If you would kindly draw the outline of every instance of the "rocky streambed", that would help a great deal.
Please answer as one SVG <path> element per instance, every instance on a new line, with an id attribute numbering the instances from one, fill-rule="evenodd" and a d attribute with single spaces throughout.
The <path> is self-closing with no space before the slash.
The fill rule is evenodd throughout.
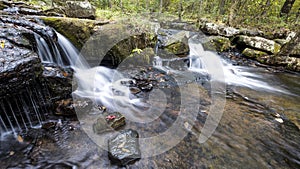
<path id="1" fill-rule="evenodd" d="M 299 168 L 300 163 L 299 130 L 299 110 L 300 90 L 298 74 L 279 71 L 263 64 L 279 65 L 288 70 L 299 71 L 299 61 L 297 51 L 297 33 L 286 32 L 282 34 L 266 35 L 261 32 L 243 30 L 202 22 L 200 28 L 204 33 L 217 36 L 207 36 L 198 32 L 198 28 L 187 23 L 152 22 L 147 29 L 136 24 L 121 24 L 64 18 L 41 18 L 48 24 L 67 36 L 79 47 L 92 67 L 100 65 L 116 69 L 99 68 L 116 74 L 107 74 L 94 82 L 95 88 L 101 91 L 105 79 L 118 80 L 118 76 L 110 77 L 121 72 L 125 79 L 118 81 L 117 87 L 111 85 L 114 93 L 113 98 L 106 104 L 121 107 L 120 111 L 115 111 L 113 107 L 106 106 L 88 97 L 83 98 L 71 97 L 72 89 L 76 90 L 80 83 L 74 82 L 72 62 L 61 44 L 67 42 L 61 39 L 61 35 L 53 29 L 34 17 L 11 14 L 15 12 L 6 10 L 0 20 L 1 60 L 0 83 L 1 111 L 0 127 L 1 131 L 0 150 L 0 166 L 4 168 L 129 168 L 228 168 Z M 225 63 L 224 73 L 234 80 L 226 81 L 227 86 L 224 91 L 215 92 L 211 86 L 211 76 L 203 69 L 201 59 L 189 48 L 190 40 L 195 34 L 198 38 L 202 54 L 210 54 L 204 50 L 215 50 L 221 54 Z M 215 112 L 210 112 L 214 94 L 223 94 L 226 100 L 221 121 L 212 136 L 204 143 L 198 142 L 208 116 Z M 108 100 L 103 98 L 108 90 L 98 95 L 92 95 L 100 97 L 102 102 Z M 13 7 L 11 3 L 3 2 L 0 6 Z M 76 37 L 68 34 L 71 30 L 75 31 Z M 63 25 L 68 25 L 69 29 L 65 33 Z M 84 73 L 83 79 L 87 80 L 89 76 Z"/>

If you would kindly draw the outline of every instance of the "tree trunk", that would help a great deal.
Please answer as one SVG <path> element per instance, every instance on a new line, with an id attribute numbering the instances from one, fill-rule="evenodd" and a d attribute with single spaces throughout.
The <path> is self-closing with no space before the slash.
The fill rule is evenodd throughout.
<path id="1" fill-rule="evenodd" d="M 162 13 L 163 1 L 164 0 L 160 0 L 159 9 L 159 13 Z"/>
<path id="2" fill-rule="evenodd" d="M 183 11 L 182 6 L 182 0 L 179 1 L 178 10 L 178 18 L 180 22 L 182 19 L 182 9 Z"/>
<path id="3" fill-rule="evenodd" d="M 235 17 L 236 13 L 236 10 L 238 2 L 238 0 L 231 0 L 231 5 L 229 11 L 227 24 L 230 26 L 234 25 L 233 24 L 233 22 L 236 16 Z"/>
<path id="4" fill-rule="evenodd" d="M 296 0 L 286 0 L 284 4 L 281 9 L 280 13 L 280 17 L 285 16 L 287 16 L 291 10 L 293 5 L 295 1 Z"/>
<path id="5" fill-rule="evenodd" d="M 265 16 L 267 12 L 267 11 L 269 8 L 271 4 L 270 0 L 267 0 L 265 4 L 262 8 L 263 9 L 261 15 L 259 16 Z"/>
<path id="6" fill-rule="evenodd" d="M 227 0 L 220 0 L 219 5 L 219 15 L 224 15 L 225 13 L 225 8 L 224 10 L 225 5 L 225 1 Z"/>

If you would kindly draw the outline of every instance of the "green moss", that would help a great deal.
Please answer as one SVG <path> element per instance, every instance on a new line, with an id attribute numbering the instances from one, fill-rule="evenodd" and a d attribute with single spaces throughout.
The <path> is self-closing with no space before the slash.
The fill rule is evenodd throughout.
<path id="1" fill-rule="evenodd" d="M 73 44 L 75 46 L 79 49 L 81 48 L 91 35 L 93 33 L 93 29 L 96 24 L 97 24 L 96 21 L 92 20 L 82 19 L 73 18 L 53 17 L 41 17 L 41 18 L 45 23 L 45 24 L 50 26 L 54 28 L 60 33 L 67 37 Z"/>
<path id="2" fill-rule="evenodd" d="M 268 55 L 266 52 L 256 50 L 248 48 L 246 48 L 242 53 L 243 55 L 249 58 L 256 59 L 261 62 L 265 59 L 261 58 L 265 56 Z"/>
<path id="3" fill-rule="evenodd" d="M 276 54 L 280 52 L 281 47 L 282 46 L 277 43 L 275 43 L 274 46 L 274 54 Z"/>

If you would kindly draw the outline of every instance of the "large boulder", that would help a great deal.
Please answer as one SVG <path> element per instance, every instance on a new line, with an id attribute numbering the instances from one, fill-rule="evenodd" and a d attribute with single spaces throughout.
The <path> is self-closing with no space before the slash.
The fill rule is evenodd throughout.
<path id="1" fill-rule="evenodd" d="M 231 47 L 231 40 L 230 42 L 229 38 L 224 37 L 220 36 L 210 36 L 207 41 L 203 43 L 203 46 L 205 50 L 209 50 L 213 51 L 220 52 L 228 51 Z"/>
<path id="2" fill-rule="evenodd" d="M 86 19 L 69 18 L 65 17 L 40 17 L 44 22 L 45 24 L 50 26 L 54 28 L 60 33 L 62 34 L 70 40 L 73 44 L 75 46 L 79 49 L 81 49 L 81 48 L 94 32 L 93 29 L 96 26 L 103 25 L 109 23 L 106 21 L 98 21 Z"/>
<path id="3" fill-rule="evenodd" d="M 240 32 L 239 30 L 232 27 L 224 26 L 226 25 L 221 25 L 213 23 L 211 23 L 207 22 L 209 23 L 204 23 L 200 26 L 200 30 L 206 34 L 211 35 L 218 35 L 228 37 L 232 37 L 239 34 Z"/>
<path id="4" fill-rule="evenodd" d="M 275 54 L 279 52 L 281 48 L 281 45 L 280 45 L 274 41 L 273 40 L 269 40 L 261 37 L 255 36 L 256 37 L 251 37 L 243 35 L 239 35 L 235 40 L 238 46 L 243 47 L 247 47 L 256 49 L 270 53 Z"/>
<path id="5" fill-rule="evenodd" d="M 168 53 L 173 55 L 182 56 L 186 56 L 189 52 L 188 40 L 188 36 L 189 36 L 187 31 L 177 30 L 160 29 L 158 33 L 159 35 L 159 48 L 164 50 Z"/>
<path id="6" fill-rule="evenodd" d="M 92 6 L 90 2 L 86 1 L 66 1 L 65 10 L 65 12 L 66 16 L 70 17 L 79 18 L 94 19 L 96 18 L 95 11 L 95 7 Z"/>
<path id="7" fill-rule="evenodd" d="M 91 38 L 86 42 L 81 51 L 84 56 L 91 66 L 95 66 L 102 65 L 112 67 L 117 67 L 121 62 L 132 54 L 134 50 L 138 49 L 143 50 L 144 48 L 151 47 L 153 48 L 156 42 L 156 36 L 153 30 L 152 30 L 146 25 L 123 23 L 121 21 L 118 23 L 113 23 L 95 27 L 95 32 Z"/>

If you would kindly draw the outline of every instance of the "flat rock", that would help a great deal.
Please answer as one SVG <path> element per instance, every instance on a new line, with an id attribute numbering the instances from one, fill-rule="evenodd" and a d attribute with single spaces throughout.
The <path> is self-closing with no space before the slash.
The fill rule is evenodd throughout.
<path id="1" fill-rule="evenodd" d="M 139 136 L 137 131 L 130 129 L 122 131 L 114 137 L 108 141 L 108 145 L 109 157 L 113 164 L 114 163 L 115 163 L 119 165 L 126 165 L 135 161 L 141 158 L 141 153 L 139 147 Z"/>
<path id="2" fill-rule="evenodd" d="M 117 129 L 125 125 L 125 123 L 126 125 L 125 118 L 122 114 L 118 112 L 108 113 L 109 112 L 104 112 L 97 120 L 93 125 L 93 130 L 96 134 L 100 134 L 106 132 L 112 131 Z"/>

